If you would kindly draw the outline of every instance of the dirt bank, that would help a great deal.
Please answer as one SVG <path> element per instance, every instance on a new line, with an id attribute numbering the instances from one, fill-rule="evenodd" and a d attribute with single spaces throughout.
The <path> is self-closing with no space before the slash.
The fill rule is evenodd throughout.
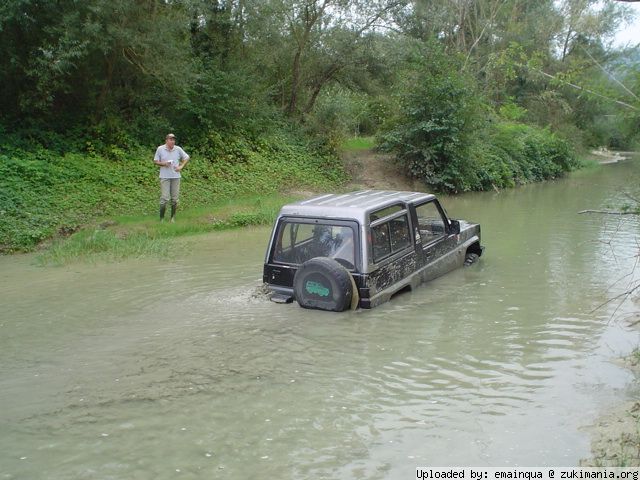
<path id="1" fill-rule="evenodd" d="M 426 186 L 418 180 L 410 178 L 402 168 L 395 163 L 391 155 L 378 153 L 373 149 L 363 149 L 352 151 L 342 152 L 341 157 L 347 171 L 352 178 L 348 186 L 348 190 L 371 189 L 417 191 L 428 191 Z M 612 151 L 605 148 L 601 148 L 590 151 L 591 157 L 603 165 L 628 160 L 639 152 L 632 152 Z"/>
<path id="2" fill-rule="evenodd" d="M 614 407 L 595 422 L 593 426 L 588 428 L 592 436 L 592 457 L 580 461 L 580 466 L 591 467 L 640 467 L 640 401 L 630 401 Z M 621 360 L 625 367 L 631 369 L 640 379 L 640 350 L 636 350 L 632 355 Z"/>
<path id="3" fill-rule="evenodd" d="M 351 178 L 349 185 L 349 190 L 370 189 L 414 191 L 426 191 L 426 187 L 421 182 L 407 177 L 401 167 L 394 162 L 392 156 L 375 152 L 372 148 L 346 152 L 341 154 L 345 167 Z"/>

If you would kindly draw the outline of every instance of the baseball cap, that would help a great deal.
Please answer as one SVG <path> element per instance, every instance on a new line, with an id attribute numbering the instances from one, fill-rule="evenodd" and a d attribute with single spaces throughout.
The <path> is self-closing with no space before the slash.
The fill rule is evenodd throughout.
<path id="1" fill-rule="evenodd" d="M 167 134 L 166 138 L 174 138 L 175 140 L 176 136 L 172 133 L 168 133 L 170 134 Z"/>

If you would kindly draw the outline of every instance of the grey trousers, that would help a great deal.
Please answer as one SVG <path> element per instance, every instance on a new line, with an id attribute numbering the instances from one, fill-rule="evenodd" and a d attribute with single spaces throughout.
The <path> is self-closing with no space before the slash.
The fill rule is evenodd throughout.
<path id="1" fill-rule="evenodd" d="M 160 205 L 163 206 L 167 204 L 169 200 L 171 200 L 171 204 L 175 206 L 178 202 L 180 186 L 180 178 L 171 179 L 167 179 L 161 178 L 160 181 L 161 186 L 161 190 Z"/>

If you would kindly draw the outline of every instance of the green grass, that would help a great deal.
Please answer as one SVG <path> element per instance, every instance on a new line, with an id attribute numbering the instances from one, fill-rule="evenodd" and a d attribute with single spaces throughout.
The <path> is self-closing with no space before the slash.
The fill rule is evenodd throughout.
<path id="1" fill-rule="evenodd" d="M 43 243 L 93 224 L 100 218 L 113 218 L 120 215 L 155 216 L 159 196 L 158 169 L 151 161 L 153 149 L 136 146 L 116 157 L 84 152 L 56 152 L 37 145 L 28 151 L 0 145 L 0 254 L 34 250 Z M 185 146 L 193 158 L 183 173 L 181 200 L 183 219 L 206 216 L 200 214 L 200 209 L 217 208 L 220 199 L 243 198 L 250 194 L 275 195 L 295 189 L 299 191 L 333 191 L 348 179 L 341 162 L 334 152 L 313 145 L 298 137 L 276 134 L 255 139 L 210 134 L 193 146 Z M 246 225 L 266 222 L 269 217 L 268 205 L 258 209 L 240 210 L 224 218 L 230 225 Z M 212 221 L 199 219 L 190 228 L 196 231 L 210 231 Z M 131 220 L 119 219 L 123 224 L 145 217 L 135 217 Z"/>
<path id="2" fill-rule="evenodd" d="M 350 138 L 346 140 L 342 143 L 340 147 L 342 151 L 349 152 L 371 149 L 375 147 L 375 141 L 374 137 L 370 136 L 371 137 L 356 137 Z"/>
<path id="3" fill-rule="evenodd" d="M 87 228 L 73 235 L 67 239 L 54 242 L 50 248 L 36 257 L 36 262 L 40 265 L 65 265 L 79 261 L 92 262 L 90 263 L 120 261 L 132 258 L 155 257 L 161 257 L 169 252 L 170 243 L 168 238 L 156 237 L 148 233 L 140 232 L 122 236 L 112 230 L 97 228 Z"/>
<path id="4" fill-rule="evenodd" d="M 176 223 L 160 222 L 156 215 L 122 216 L 105 218 L 93 225 L 85 227 L 67 238 L 61 238 L 55 241 L 44 251 L 35 258 L 39 265 L 65 265 L 77 262 L 109 262 L 120 261 L 132 258 L 160 258 L 169 253 L 174 238 L 190 236 L 214 231 L 253 225 L 271 225 L 282 205 L 298 199 L 297 196 L 273 194 L 264 196 L 254 196 L 216 202 L 206 206 L 179 211 Z"/>
<path id="5" fill-rule="evenodd" d="M 588 171 L 598 169 L 602 167 L 602 164 L 595 157 L 589 156 L 579 156 L 578 159 L 579 165 L 579 169 Z"/>

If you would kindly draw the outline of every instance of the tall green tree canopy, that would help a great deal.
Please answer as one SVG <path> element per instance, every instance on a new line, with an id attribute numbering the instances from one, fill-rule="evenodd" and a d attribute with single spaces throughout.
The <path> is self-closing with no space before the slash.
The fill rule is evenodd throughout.
<path id="1" fill-rule="evenodd" d="M 610 44 L 616 29 L 631 17 L 625 2 L 586 0 L 365 0 L 76 0 L 13 0 L 0 3 L 0 80 L 2 84 L 0 123 L 10 131 L 32 126 L 62 129 L 107 125 L 110 131 L 123 121 L 133 137 L 146 139 L 175 124 L 196 133 L 209 129 L 243 129 L 255 132 L 282 115 L 311 128 L 327 126 L 323 119 L 331 92 L 342 92 L 352 118 L 334 125 L 367 124 L 371 129 L 382 124 L 380 116 L 400 107 L 392 93 L 408 70 L 417 66 L 401 54 L 408 38 L 425 46 L 423 56 L 430 56 L 429 44 L 458 59 L 451 73 L 470 77 L 489 107 L 498 113 L 503 106 L 516 105 L 525 113 L 520 120 L 571 132 L 578 131 L 585 142 L 608 142 L 611 138 L 600 128 L 602 115 L 619 115 L 625 126 L 630 111 L 620 115 L 621 101 L 638 106 L 632 73 L 612 80 L 622 69 L 637 70 L 638 58 Z M 632 129 L 624 129 L 626 136 L 615 141 L 629 145 L 632 140 Z"/>

